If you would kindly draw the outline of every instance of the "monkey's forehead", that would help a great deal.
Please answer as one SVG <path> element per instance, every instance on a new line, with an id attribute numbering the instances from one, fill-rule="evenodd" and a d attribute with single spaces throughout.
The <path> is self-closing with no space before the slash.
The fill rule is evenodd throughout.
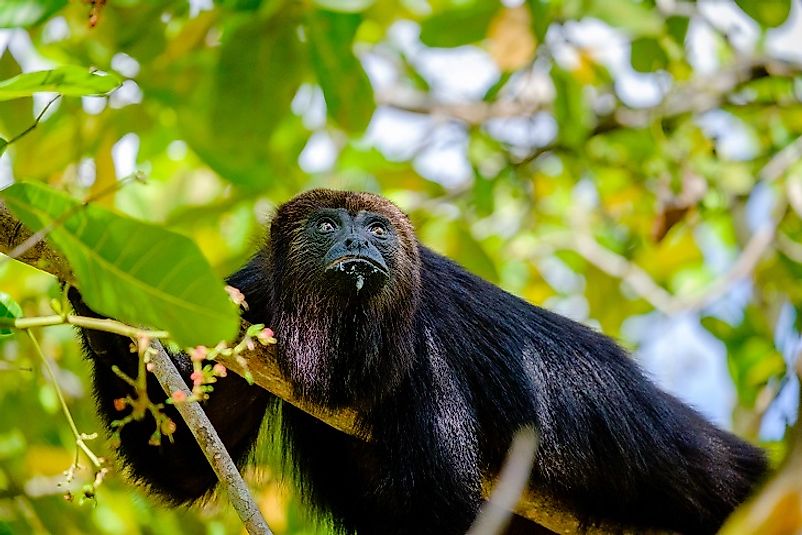
<path id="1" fill-rule="evenodd" d="M 392 220 L 407 220 L 406 216 L 397 206 L 387 199 L 375 194 L 364 192 L 357 192 L 323 189 L 315 189 L 303 193 L 295 197 L 280 207 L 278 213 L 287 217 L 301 219 L 307 217 L 316 211 L 322 209 L 343 209 L 354 215 L 363 212 L 372 212 L 385 215 Z"/>

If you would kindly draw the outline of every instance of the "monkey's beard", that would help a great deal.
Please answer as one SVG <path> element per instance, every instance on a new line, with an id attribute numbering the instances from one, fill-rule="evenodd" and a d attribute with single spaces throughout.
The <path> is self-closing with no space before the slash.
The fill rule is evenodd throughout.
<path id="1" fill-rule="evenodd" d="M 283 372 L 293 385 L 296 395 L 306 400 L 332 408 L 345 407 L 370 408 L 395 389 L 404 378 L 414 359 L 413 332 L 414 303 L 409 298 L 389 301 L 393 305 L 387 306 L 388 300 L 374 299 L 358 302 L 348 302 L 328 296 L 300 291 L 283 299 L 274 321 L 277 333 L 279 363 Z"/>

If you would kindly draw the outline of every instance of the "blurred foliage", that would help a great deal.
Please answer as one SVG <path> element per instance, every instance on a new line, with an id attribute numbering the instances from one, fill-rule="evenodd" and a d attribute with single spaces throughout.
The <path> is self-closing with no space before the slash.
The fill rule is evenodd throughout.
<path id="1" fill-rule="evenodd" d="M 513 293 L 598 327 L 634 348 L 642 339 L 632 335 L 634 320 L 684 316 L 724 345 L 735 398 L 733 429 L 756 440 L 766 411 L 797 380 L 787 363 L 795 359 L 802 316 L 802 141 L 802 66 L 775 44 L 784 38 L 800 41 L 800 5 L 789 0 L 691 2 L 680 0 L 404 0 L 395 3 L 370 0 L 71 1 L 3 0 L 0 7 L 0 59 L 0 181 L 30 183 L 4 192 L 4 199 L 32 227 L 56 223 L 52 239 L 70 259 L 82 288 L 94 284 L 96 308 L 133 322 L 170 330 L 186 345 L 226 335 L 233 315 L 214 293 L 219 277 L 237 269 L 260 241 L 272 207 L 306 188 L 327 187 L 375 191 L 390 197 L 410 214 L 424 242 Z M 0 333 L 0 533 L 238 533 L 242 529 L 224 499 L 190 510 L 165 510 L 117 477 L 111 475 L 100 488 L 94 506 L 64 502 L 59 484 L 74 455 L 74 440 L 60 414 L 56 396 L 25 337 Z M 88 390 L 88 371 L 69 328 L 57 327 L 37 332 L 83 433 L 99 430 Z M 0 260 L 0 317 L 48 315 L 60 289 L 54 278 L 19 263 Z M 278 533 L 326 532 L 308 518 L 272 460 L 264 458 L 248 476 L 271 527 Z M 80 205 L 63 194 L 96 204 L 79 226 L 62 225 L 65 211 Z M 15 208 L 9 201 L 23 190 L 37 193 Z M 97 438 L 92 447 L 110 456 L 109 444 Z M 165 305 L 179 297 L 183 306 Z"/>

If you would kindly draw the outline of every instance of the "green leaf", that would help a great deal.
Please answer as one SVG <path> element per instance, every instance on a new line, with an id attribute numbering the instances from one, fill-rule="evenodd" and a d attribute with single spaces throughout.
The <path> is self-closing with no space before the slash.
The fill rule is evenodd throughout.
<path id="1" fill-rule="evenodd" d="M 539 43 L 545 42 L 545 37 L 550 23 L 552 19 L 552 9 L 554 4 L 546 0 L 528 0 L 528 4 L 531 12 L 531 23 L 533 31 Z"/>
<path id="2" fill-rule="evenodd" d="M 706 316 L 700 319 L 701 325 L 715 337 L 721 340 L 728 340 L 733 336 L 734 328 L 728 323 L 714 316 Z"/>
<path id="3" fill-rule="evenodd" d="M 674 41 L 680 45 L 684 45 L 685 40 L 690 21 L 688 17 L 680 16 L 671 16 L 666 19 L 666 25 L 668 34 Z"/>
<path id="4" fill-rule="evenodd" d="M 615 28 L 623 29 L 632 36 L 644 36 L 648 35 L 655 36 L 660 34 L 663 28 L 663 20 L 656 9 L 649 7 L 647 3 L 634 0 L 593 0 L 584 15 L 597 18 L 609 24 Z"/>
<path id="5" fill-rule="evenodd" d="M 736 0 L 736 4 L 750 17 L 763 26 L 770 28 L 777 27 L 783 24 L 787 19 L 791 10 L 791 0 Z"/>
<path id="6" fill-rule="evenodd" d="M 0 137 L 0 156 L 2 156 L 6 149 L 8 145 L 8 141 L 5 139 Z"/>
<path id="7" fill-rule="evenodd" d="M 82 67 L 72 66 L 66 66 L 50 70 L 24 73 L 0 82 L 0 101 L 30 96 L 38 92 L 55 92 L 69 96 L 92 96 L 105 95 L 117 88 L 123 82 L 116 74 L 99 71 L 92 72 Z"/>
<path id="8" fill-rule="evenodd" d="M 187 238 L 156 226 L 118 215 L 92 204 L 85 206 L 73 198 L 40 184 L 30 183 L 16 183 L 0 193 L 10 210 L 33 231 L 49 228 L 48 238 L 65 256 L 74 272 L 84 298 L 89 306 L 100 313 L 127 323 L 168 330 L 174 339 L 182 346 L 201 344 L 210 345 L 233 338 L 239 326 L 235 305 L 228 299 L 221 280 L 216 276 L 195 244 Z"/>
<path id="9" fill-rule="evenodd" d="M 631 64 L 636 71 L 647 73 L 666 68 L 668 61 L 668 56 L 655 38 L 648 37 L 634 39 L 631 45 Z"/>
<path id="10" fill-rule="evenodd" d="M 431 16 L 421 23 L 420 39 L 426 46 L 449 48 L 474 43 L 485 38 L 489 24 L 499 8 L 499 4 L 495 1 L 487 1 L 481 0 L 464 7 L 441 12 Z"/>
<path id="11" fill-rule="evenodd" d="M 23 28 L 33 26 L 43 21 L 67 5 L 67 0 L 3 0 L 0 4 L 0 28 Z"/>
<path id="12" fill-rule="evenodd" d="M 14 319 L 22 316 L 22 311 L 20 305 L 7 294 L 3 292 L 0 292 L 0 318 L 7 319 Z M 0 337 L 11 335 L 14 331 L 9 328 L 0 328 Z"/>
<path id="13" fill-rule="evenodd" d="M 316 10 L 311 13 L 307 20 L 309 29 L 311 62 L 324 95 L 328 115 L 346 130 L 357 132 L 364 130 L 370 121 L 374 108 L 374 100 L 370 81 L 352 50 L 353 40 L 363 18 L 359 15 Z"/>
<path id="14" fill-rule="evenodd" d="M 499 280 L 499 275 L 493 260 L 488 254 L 481 243 L 474 238 L 468 229 L 461 225 L 456 229 L 457 237 L 457 251 L 456 255 L 467 269 L 473 273 L 494 283 Z"/>
<path id="15" fill-rule="evenodd" d="M 376 0 L 313 0 L 314 4 L 319 7 L 327 10 L 344 13 L 356 13 L 364 11 L 374 4 Z"/>
<path id="16" fill-rule="evenodd" d="M 498 80 L 492 85 L 491 85 L 485 93 L 482 98 L 483 101 L 488 102 L 495 100 L 499 93 L 506 85 L 509 82 L 513 75 L 513 71 L 503 71 L 500 76 Z"/>
<path id="17" fill-rule="evenodd" d="M 271 143 L 273 136 L 289 115 L 291 102 L 303 80 L 308 62 L 298 38 L 297 21 L 284 15 L 265 20 L 255 17 L 243 18 L 224 32 L 219 59 L 211 77 L 204 76 L 186 93 L 179 109 L 179 123 L 182 136 L 199 156 L 225 179 L 236 185 L 249 189 L 257 189 L 280 179 L 271 175 L 275 169 L 276 155 L 272 152 Z"/>
<path id="18" fill-rule="evenodd" d="M 236 11 L 250 11 L 252 12 L 258 10 L 262 5 L 262 0 L 215 0 L 215 4 L 221 5 L 229 9 Z"/>
<path id="19" fill-rule="evenodd" d="M 575 147 L 584 142 L 590 130 L 590 122 L 592 118 L 591 111 L 585 98 L 583 86 L 569 72 L 553 65 L 551 72 L 556 94 L 554 105 L 554 114 L 558 124 L 560 137 L 565 144 Z"/>

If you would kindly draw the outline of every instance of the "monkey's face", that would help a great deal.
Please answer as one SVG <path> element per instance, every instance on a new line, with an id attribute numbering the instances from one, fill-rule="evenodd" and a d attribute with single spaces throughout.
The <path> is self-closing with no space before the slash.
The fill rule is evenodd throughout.
<path id="1" fill-rule="evenodd" d="M 330 287 L 341 293 L 367 297 L 376 293 L 387 283 L 390 277 L 389 261 L 398 247 L 398 237 L 390 221 L 379 213 L 362 210 L 354 214 L 350 213 L 344 208 L 321 208 L 314 213 L 307 220 L 306 232 L 308 242 L 314 250 L 319 259 L 319 268 Z"/>
<path id="2" fill-rule="evenodd" d="M 342 304 L 356 304 L 377 313 L 386 313 L 396 316 L 407 314 L 417 303 L 420 280 L 420 263 L 417 239 L 410 221 L 402 211 L 387 199 L 367 193 L 325 190 L 312 190 L 299 195 L 279 208 L 271 224 L 269 254 L 276 302 L 286 303 L 286 308 L 311 314 L 310 307 L 318 310 L 331 304 L 333 313 L 342 314 Z"/>

